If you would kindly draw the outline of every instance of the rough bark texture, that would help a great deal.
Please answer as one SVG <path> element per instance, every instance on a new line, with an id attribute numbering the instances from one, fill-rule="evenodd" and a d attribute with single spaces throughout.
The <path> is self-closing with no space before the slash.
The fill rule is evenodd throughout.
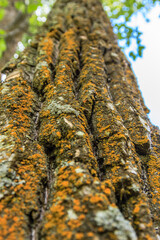
<path id="1" fill-rule="evenodd" d="M 134 76 L 128 62 L 118 46 L 109 21 L 98 0 L 58 0 L 49 16 L 47 21 L 39 33 L 17 61 L 8 64 L 2 71 L 7 74 L 7 78 L 1 85 L 1 113 L 0 117 L 1 131 L 0 144 L 1 156 L 0 171 L 1 175 L 0 232 L 0 239 L 12 240 L 17 239 L 48 240 L 52 239 L 119 240 L 144 240 L 159 239 L 160 229 L 160 144 L 159 129 L 151 125 L 146 115 L 148 111 L 144 104 Z"/>

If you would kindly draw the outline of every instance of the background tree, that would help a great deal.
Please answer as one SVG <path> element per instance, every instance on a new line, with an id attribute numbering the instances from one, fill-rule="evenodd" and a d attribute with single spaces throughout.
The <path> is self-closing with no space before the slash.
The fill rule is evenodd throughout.
<path id="1" fill-rule="evenodd" d="M 160 228 L 160 167 L 159 156 L 160 150 L 159 129 L 151 125 L 147 116 L 148 110 L 145 106 L 129 63 L 119 48 L 109 20 L 98 0 L 58 0 L 50 13 L 46 22 L 30 44 L 17 60 L 13 60 L 3 68 L 3 72 L 7 75 L 5 80 L 1 85 L 1 110 L 0 114 L 1 134 L 0 141 L 1 163 L 0 174 L 1 178 L 0 229 L 0 239 L 109 239 L 128 240 L 139 239 L 144 240 L 159 239 Z"/>
<path id="2" fill-rule="evenodd" d="M 0 52 L 0 69 L 8 62 L 16 51 L 18 42 L 22 41 L 25 47 L 27 43 L 29 38 L 35 33 L 35 28 L 36 28 L 43 23 L 38 21 L 37 22 L 37 18 L 35 14 L 35 10 L 40 6 L 42 6 L 41 0 L 36 0 L 32 1 L 28 0 L 23 1 L 13 0 L 7 1 L 9 0 L 2 0 L 4 1 L 0 1 L 0 47 L 1 45 Z M 50 0 L 46 0 L 47 3 Z"/>
<path id="3" fill-rule="evenodd" d="M 0 0 L 0 46 L 1 44 L 0 53 L 0 69 L 5 65 L 13 55 L 17 48 L 17 53 L 23 50 L 23 47 L 26 47 L 32 36 L 36 33 L 38 26 L 42 25 L 45 20 L 48 13 L 55 0 L 33 0 L 35 1 L 27 0 Z M 132 40 L 136 41 L 136 49 L 131 49 L 129 56 L 135 60 L 138 57 L 142 57 L 143 51 L 145 47 L 141 41 L 142 32 L 140 31 L 138 26 L 132 27 L 129 25 L 131 18 L 135 15 L 140 12 L 148 22 L 147 14 L 152 7 L 157 3 L 159 3 L 159 0 L 138 0 L 140 1 L 131 0 L 127 1 L 113 0 L 105 1 L 107 0 L 101 0 L 103 6 L 110 18 L 115 31 L 124 49 L 125 48 L 131 46 Z M 17 46 L 18 43 L 21 43 L 22 47 Z"/>

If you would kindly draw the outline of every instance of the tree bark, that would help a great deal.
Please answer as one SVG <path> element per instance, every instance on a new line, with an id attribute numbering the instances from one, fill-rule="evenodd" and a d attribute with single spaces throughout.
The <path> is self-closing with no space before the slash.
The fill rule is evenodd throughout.
<path id="1" fill-rule="evenodd" d="M 145 106 L 134 75 L 128 62 L 119 48 L 109 20 L 103 10 L 101 3 L 97 0 L 57 0 L 46 22 L 30 45 L 15 62 L 10 63 L 3 69 L 3 73 L 7 74 L 6 80 L 1 84 L 1 112 L 0 117 L 1 131 L 0 144 L 1 156 L 0 171 L 1 175 L 0 232 L 0 239 L 37 239 L 56 239 L 131 240 L 147 240 L 160 238 L 160 144 L 159 129 L 151 124 L 147 116 L 148 110 Z"/>

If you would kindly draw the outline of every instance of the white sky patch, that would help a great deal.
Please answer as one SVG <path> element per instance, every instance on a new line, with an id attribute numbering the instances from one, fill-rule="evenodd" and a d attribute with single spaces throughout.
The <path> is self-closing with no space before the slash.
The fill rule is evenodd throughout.
<path id="1" fill-rule="evenodd" d="M 42 16 L 44 17 L 38 17 L 37 20 L 41 22 L 45 22 L 46 21 L 46 17 Z"/>
<path id="2" fill-rule="evenodd" d="M 141 35 L 142 43 L 146 47 L 143 53 L 143 58 L 139 58 L 135 61 L 129 60 L 131 62 L 133 70 L 136 76 L 146 105 L 150 110 L 149 116 L 151 121 L 154 125 L 158 125 L 160 128 L 160 30 L 159 32 L 160 20 L 159 16 L 160 14 L 160 6 L 157 6 L 152 9 L 148 15 L 148 16 L 151 21 L 147 24 L 141 14 L 133 17 L 130 26 L 139 26 L 140 31 L 142 31 L 144 35 Z M 129 49 L 125 50 L 126 55 L 128 55 Z"/>
<path id="3" fill-rule="evenodd" d="M 35 12 L 37 17 L 41 16 L 42 12 L 42 9 L 41 8 L 43 7 L 39 6 L 38 6 Z"/>
<path id="4" fill-rule="evenodd" d="M 51 9 L 51 7 L 49 5 L 45 4 L 44 3 L 43 7 L 39 6 L 38 7 L 36 11 L 35 10 L 36 17 L 37 15 L 37 20 L 41 22 L 45 22 L 46 21 L 46 17 L 43 15 L 46 15 L 47 16 Z"/>
<path id="5" fill-rule="evenodd" d="M 19 55 L 16 53 L 14 54 L 14 58 L 16 58 L 17 59 Z"/>
<path id="6" fill-rule="evenodd" d="M 1 82 L 4 82 L 6 79 L 6 74 L 1 73 Z"/>
<path id="7" fill-rule="evenodd" d="M 18 42 L 18 50 L 22 52 L 25 48 L 22 42 Z"/>
<path id="8" fill-rule="evenodd" d="M 44 9 L 43 10 L 46 15 L 50 12 L 51 8 L 47 5 L 44 5 Z"/>
<path id="9" fill-rule="evenodd" d="M 29 0 L 25 0 L 25 4 L 28 5 L 29 5 Z"/>

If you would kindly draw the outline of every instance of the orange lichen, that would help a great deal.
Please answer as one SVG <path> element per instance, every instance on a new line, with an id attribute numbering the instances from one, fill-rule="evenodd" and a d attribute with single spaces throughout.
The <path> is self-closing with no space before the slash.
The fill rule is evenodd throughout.
<path id="1" fill-rule="evenodd" d="M 40 51 L 39 61 L 40 59 L 43 60 L 45 59 L 46 62 L 51 63 L 52 63 L 53 46 L 53 40 L 48 36 L 46 36 L 46 37 L 42 39 L 42 40 L 39 44 L 39 48 L 41 52 Z"/>
<path id="2" fill-rule="evenodd" d="M 82 214 L 81 215 L 80 214 L 78 218 L 79 220 L 83 220 L 87 217 L 83 214 Z"/>
<path id="3" fill-rule="evenodd" d="M 67 181 L 63 181 L 62 183 L 64 187 L 68 187 L 69 186 L 69 182 Z"/>
<path id="4" fill-rule="evenodd" d="M 77 228 L 81 226 L 82 222 L 81 221 L 72 219 L 73 220 L 69 220 L 67 223 L 67 224 L 72 231 Z"/>
<path id="5" fill-rule="evenodd" d="M 14 144 L 12 144 L 10 149 L 11 153 L 14 153 L 14 161 L 15 161 L 13 169 L 8 169 L 11 175 L 14 168 L 15 176 L 12 180 L 9 192 L 7 186 L 4 187 L 4 195 L 7 191 L 7 196 L 1 200 L 1 215 L 0 219 L 1 223 L 0 232 L 1 239 L 19 239 L 23 239 L 26 234 L 26 230 L 28 225 L 28 221 L 25 215 L 33 210 L 38 213 L 38 193 L 42 188 L 42 180 L 47 178 L 46 156 L 42 147 L 34 142 L 32 134 L 34 129 L 34 123 L 32 119 L 33 113 L 35 108 L 36 98 L 35 94 L 31 88 L 30 84 L 23 78 L 24 73 L 20 68 L 18 77 L 13 78 L 4 84 L 4 90 L 6 83 L 10 93 L 4 91 L 2 95 L 3 106 L 6 107 L 7 116 L 10 127 L 8 126 L 4 127 L 3 131 L 6 136 L 12 136 Z M 10 156 L 8 151 L 8 157 Z"/>
<path id="6" fill-rule="evenodd" d="M 71 239 L 73 234 L 72 232 L 68 231 L 64 231 L 60 234 L 64 237 L 66 238 L 64 239 Z"/>
<path id="7" fill-rule="evenodd" d="M 99 227 L 98 230 L 99 232 L 103 232 L 104 231 L 103 227 Z"/>
<path id="8" fill-rule="evenodd" d="M 87 235 L 89 237 L 93 237 L 95 235 L 91 232 L 88 232 Z"/>
<path id="9" fill-rule="evenodd" d="M 104 194 L 105 192 L 108 196 L 109 195 L 111 194 L 111 190 L 109 188 L 105 188 L 107 189 L 104 189 Z"/>
<path id="10" fill-rule="evenodd" d="M 27 222 L 25 224 L 25 218 L 26 218 L 25 214 L 33 209 L 38 212 L 38 203 L 37 192 L 39 191 L 41 184 L 41 179 L 46 177 L 45 154 L 38 152 L 40 153 L 35 153 L 22 161 L 23 162 L 19 163 L 16 169 L 17 171 L 17 175 L 21 177 L 20 184 L 17 181 L 17 185 L 11 190 L 15 193 L 14 194 L 5 199 L 1 201 L 2 214 L 0 218 L 1 224 L 0 231 L 2 236 L 5 238 L 6 234 L 10 237 L 7 239 L 23 239 Z M 34 145 L 34 152 L 36 148 Z M 8 201 L 11 203 L 8 205 Z M 23 185 L 21 182 L 23 180 Z M 5 207 L 8 206 L 8 209 Z M 17 233 L 17 229 L 19 229 L 18 231 Z"/>
<path id="11" fill-rule="evenodd" d="M 94 204 L 97 204 L 101 202 L 102 200 L 103 199 L 99 196 L 93 196 L 90 198 L 90 202 Z"/>
<path id="12" fill-rule="evenodd" d="M 83 239 L 84 235 L 84 233 L 78 233 L 75 235 L 75 239 L 78 240 L 79 240 Z"/>
<path id="13" fill-rule="evenodd" d="M 134 213 L 138 213 L 140 211 L 140 207 L 136 205 L 135 210 L 134 208 Z"/>

